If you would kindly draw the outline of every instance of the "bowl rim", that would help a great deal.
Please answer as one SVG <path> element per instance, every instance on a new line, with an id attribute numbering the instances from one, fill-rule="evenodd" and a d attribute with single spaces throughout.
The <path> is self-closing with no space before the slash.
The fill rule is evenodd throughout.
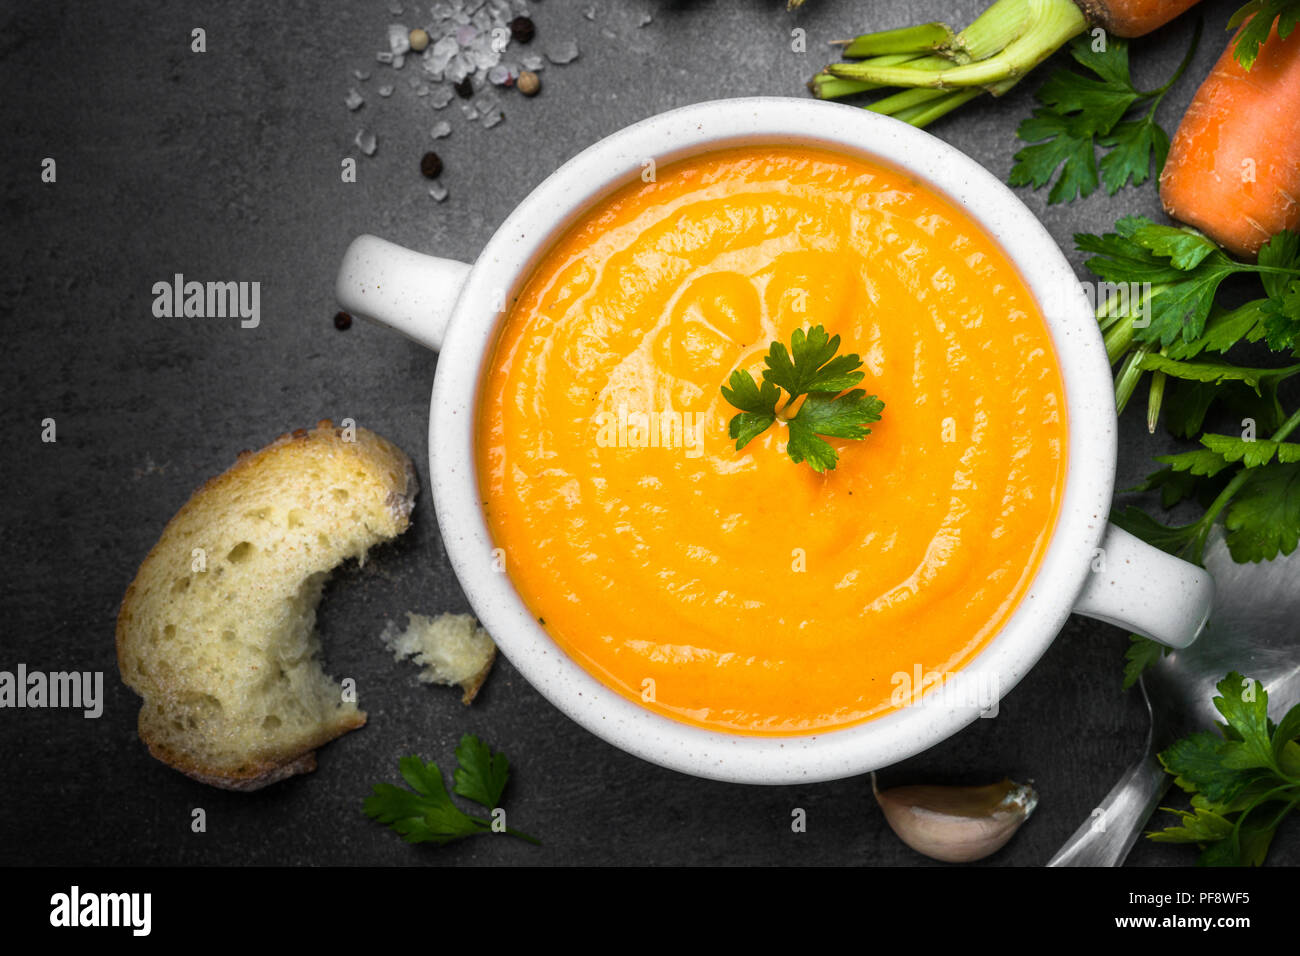
<path id="1" fill-rule="evenodd" d="M 473 429 L 483 376 L 511 291 L 574 220 L 604 196 L 641 175 L 647 158 L 661 166 L 690 155 L 743 145 L 803 145 L 862 156 L 910 175 L 964 211 L 999 245 L 1019 272 L 1047 321 L 1064 383 L 1068 432 L 1066 479 L 1055 528 L 1027 592 L 1006 624 L 958 673 L 977 687 L 993 686 L 1003 698 L 1046 651 L 1062 627 L 1089 575 L 1091 561 L 1106 527 L 1115 476 L 1117 426 L 1105 347 L 1082 285 L 1048 231 L 1010 189 L 971 158 L 932 135 L 888 117 L 834 103 L 780 96 L 707 101 L 664 112 L 625 127 L 584 149 L 545 179 L 506 218 L 475 261 L 453 310 L 437 365 L 430 403 L 429 458 L 432 496 L 448 558 L 479 620 L 522 676 L 563 713 L 602 739 L 649 761 L 692 775 L 733 782 L 775 784 L 842 778 L 874 770 L 914 755 L 954 734 L 980 716 L 980 709 L 950 699 L 922 702 L 849 727 L 800 736 L 754 736 L 703 729 L 645 709 L 599 681 L 561 649 L 532 615 L 503 571 L 480 506 Z"/>

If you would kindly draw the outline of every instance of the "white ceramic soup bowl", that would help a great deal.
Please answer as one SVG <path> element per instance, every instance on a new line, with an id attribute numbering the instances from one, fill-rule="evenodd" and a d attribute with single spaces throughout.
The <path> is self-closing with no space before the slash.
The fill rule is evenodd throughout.
<path id="1" fill-rule="evenodd" d="M 1107 522 L 1116 470 L 1116 418 L 1109 365 L 1088 297 L 1052 238 L 1010 190 L 971 159 L 931 135 L 892 119 L 843 105 L 791 98 L 747 98 L 702 103 L 664 113 L 627 127 L 584 150 L 543 181 L 506 219 L 473 265 L 419 254 L 368 235 L 357 238 L 347 251 L 337 279 L 337 296 L 344 309 L 391 326 L 440 353 L 430 406 L 429 471 L 439 525 L 452 565 L 476 614 L 510 661 L 532 685 L 569 717 L 617 747 L 661 765 L 703 777 L 739 782 L 773 784 L 841 778 L 895 763 L 951 736 L 1010 690 L 1041 657 L 1073 611 L 1134 630 L 1176 647 L 1192 643 L 1208 617 L 1213 584 L 1204 571 L 1158 551 Z M 904 171 L 964 210 L 1004 249 L 1046 316 L 1063 376 L 1068 413 L 1068 468 L 1058 521 L 1031 587 L 1003 628 L 956 676 L 979 693 L 948 694 L 937 691 L 869 722 L 805 736 L 753 736 L 700 729 L 647 710 L 601 683 L 562 651 L 525 605 L 500 567 L 480 503 L 475 451 L 480 385 L 509 301 L 553 242 L 594 202 L 640 177 L 649 158 L 660 168 L 677 159 L 735 145 L 811 145 L 849 153 Z"/>

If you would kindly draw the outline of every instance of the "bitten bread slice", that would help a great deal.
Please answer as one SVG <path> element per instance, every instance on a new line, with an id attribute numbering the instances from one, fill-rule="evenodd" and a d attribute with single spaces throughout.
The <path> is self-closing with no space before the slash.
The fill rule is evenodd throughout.
<path id="1" fill-rule="evenodd" d="M 233 467 L 204 484 L 170 521 L 125 594 L 116 629 L 118 663 L 124 681 L 145 699 L 138 720 L 140 734 L 154 756 L 194 778 L 226 789 L 251 790 L 315 768 L 314 749 L 365 723 L 365 716 L 321 668 L 314 616 L 329 571 L 351 557 L 363 562 L 368 549 L 407 530 L 418 486 L 415 468 L 402 450 L 365 429 L 338 429 L 325 419 L 314 428 L 285 435 L 256 453 L 243 452 Z"/>
<path id="2" fill-rule="evenodd" d="M 380 638 L 399 661 L 409 658 L 422 667 L 418 680 L 427 683 L 445 685 L 459 685 L 463 693 L 462 704 L 469 705 L 479 692 L 495 660 L 496 644 L 470 614 L 443 614 L 435 618 L 407 612 L 407 629 L 402 632 L 394 622 L 388 622 Z"/>

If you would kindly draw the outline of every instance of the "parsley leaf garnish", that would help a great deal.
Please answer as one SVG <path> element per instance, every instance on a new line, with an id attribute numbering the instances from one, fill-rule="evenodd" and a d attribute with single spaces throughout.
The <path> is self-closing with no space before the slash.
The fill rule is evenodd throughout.
<path id="1" fill-rule="evenodd" d="M 795 329 L 789 350 L 779 341 L 772 342 L 766 357 L 761 386 L 746 369 L 733 371 L 727 386 L 720 387 L 723 397 L 740 411 L 729 422 L 729 432 L 739 451 L 782 417 L 788 427 L 787 453 L 795 464 L 805 462 L 820 474 L 835 468 L 839 455 L 824 437 L 860 440 L 871 432 L 867 425 L 880 420 L 884 402 L 853 387 L 864 378 L 858 354 L 838 355 L 840 336 L 829 336 L 821 324 L 809 330 Z M 803 396 L 804 400 L 792 417 L 782 414 Z M 780 410 L 783 389 L 788 396 Z"/>
<path id="2" fill-rule="evenodd" d="M 1267 41 L 1276 20 L 1279 37 L 1284 40 L 1300 22 L 1300 0 L 1252 0 L 1236 11 L 1228 23 L 1227 30 L 1234 30 L 1249 17 L 1254 17 L 1241 33 L 1234 49 L 1234 58 L 1248 71 L 1252 68 L 1257 58 L 1260 46 Z"/>
<path id="3" fill-rule="evenodd" d="M 442 773 L 434 762 L 424 763 L 419 757 L 409 756 L 399 760 L 399 769 L 410 790 L 386 783 L 376 784 L 364 804 L 364 814 L 398 832 L 406 842 L 444 844 L 468 837 L 497 832 L 507 833 L 534 844 L 541 842 L 516 830 L 494 824 L 501 797 L 509 777 L 509 762 L 503 753 L 494 753 L 479 738 L 467 734 L 462 737 L 456 752 L 458 766 L 454 774 L 454 793 L 480 804 L 494 815 L 494 821 L 466 814 L 452 799 L 447 791 Z"/>
<path id="4" fill-rule="evenodd" d="M 1090 33 L 1074 38 L 1069 51 L 1076 62 L 1095 76 L 1059 69 L 1034 94 L 1041 105 L 1017 129 L 1017 137 L 1030 144 L 1015 154 L 1015 162 L 1008 180 L 1011 185 L 1039 188 L 1056 178 L 1047 198 L 1051 205 L 1089 196 L 1099 185 L 1096 145 L 1108 150 L 1100 162 L 1100 179 L 1111 196 L 1129 182 L 1138 186 L 1162 169 L 1171 144 L 1167 133 L 1154 120 L 1162 99 L 1184 73 L 1200 41 L 1199 22 L 1190 47 L 1178 69 L 1163 86 L 1151 91 L 1139 91 L 1131 81 L 1127 40 L 1108 36 L 1098 50 Z M 1150 104 L 1141 115 L 1124 120 L 1136 106 Z"/>
<path id="5" fill-rule="evenodd" d="M 1225 720 L 1218 732 L 1198 732 L 1179 740 L 1157 756 L 1180 788 L 1191 795 L 1191 810 L 1164 809 L 1179 816 L 1179 824 L 1146 834 L 1155 842 L 1196 843 L 1202 848 L 1201 865 L 1262 865 L 1276 827 L 1300 802 L 1300 704 L 1294 705 L 1276 726 L 1268 718 L 1268 695 L 1263 686 L 1232 671 L 1218 684 L 1214 705 Z"/>

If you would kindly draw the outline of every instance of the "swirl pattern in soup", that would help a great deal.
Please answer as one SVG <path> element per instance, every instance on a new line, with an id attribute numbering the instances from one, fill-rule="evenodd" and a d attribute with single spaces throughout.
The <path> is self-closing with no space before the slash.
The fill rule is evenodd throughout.
<path id="1" fill-rule="evenodd" d="M 889 712 L 918 675 L 950 677 L 971 660 L 1008 619 L 1027 590 L 1053 530 L 1065 475 L 1066 419 L 1062 381 L 1048 329 L 1021 278 L 994 242 L 952 202 L 902 174 L 846 154 L 796 147 L 746 147 L 710 153 L 658 169 L 655 183 L 634 182 L 593 206 L 544 256 L 511 305 L 488 369 L 479 408 L 478 469 L 487 520 L 514 586 L 560 647 L 605 684 L 660 714 L 713 729 L 746 734 L 804 734 L 850 725 Z M 822 475 L 787 458 L 779 422 L 738 453 L 726 431 L 733 409 L 718 390 L 737 367 L 760 375 L 769 343 L 819 323 L 864 359 L 865 389 L 885 401 L 883 419 L 863 441 L 834 441 L 839 467 Z"/>

